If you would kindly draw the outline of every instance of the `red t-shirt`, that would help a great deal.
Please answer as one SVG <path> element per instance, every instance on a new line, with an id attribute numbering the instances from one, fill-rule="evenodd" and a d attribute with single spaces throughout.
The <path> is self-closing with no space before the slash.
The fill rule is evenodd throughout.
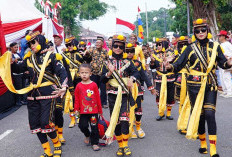
<path id="1" fill-rule="evenodd" d="M 102 108 L 101 103 L 100 96 L 97 84 L 94 82 L 92 82 L 88 84 L 84 84 L 80 82 L 81 83 L 78 83 L 75 89 L 75 97 L 74 110 L 79 112 L 81 114 L 102 114 Z"/>

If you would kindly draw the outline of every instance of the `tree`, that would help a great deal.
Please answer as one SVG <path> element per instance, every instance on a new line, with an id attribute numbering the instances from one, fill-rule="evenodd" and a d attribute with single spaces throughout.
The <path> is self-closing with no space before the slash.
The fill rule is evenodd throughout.
<path id="1" fill-rule="evenodd" d="M 192 5 L 193 11 L 193 19 L 203 18 L 207 18 L 209 25 L 210 30 L 213 36 L 216 37 L 216 35 L 218 32 L 219 31 L 217 23 L 216 12 L 217 11 L 216 8 L 218 6 L 224 6 L 230 2 L 229 0 L 189 0 L 190 4 Z M 171 0 L 174 1 L 178 6 L 187 0 Z"/>
<path id="2" fill-rule="evenodd" d="M 169 12 L 170 16 L 174 17 L 174 21 L 171 26 L 171 30 L 174 32 L 177 32 L 178 34 L 186 36 L 187 34 L 187 5 L 185 4 L 179 4 L 181 5 L 176 5 L 176 8 L 170 9 Z M 190 23 L 192 27 L 192 16 L 190 16 Z"/>
<path id="3" fill-rule="evenodd" d="M 111 8 L 115 9 L 116 8 L 98 0 L 53 0 L 49 0 L 54 4 L 57 2 L 61 2 L 62 8 L 60 11 L 59 9 L 61 22 L 64 26 L 65 32 L 67 36 L 71 35 L 78 36 L 79 32 L 79 29 L 81 24 L 81 20 L 92 20 L 97 19 L 101 16 L 102 16 Z"/>
<path id="4" fill-rule="evenodd" d="M 172 30 L 171 28 L 172 24 L 174 21 L 172 17 L 172 16 L 169 15 L 169 10 L 164 8 L 160 8 L 159 10 L 149 11 L 147 12 L 148 16 L 148 21 L 149 37 L 149 41 L 152 41 L 154 36 L 159 38 L 165 36 L 165 19 L 166 21 L 166 32 L 168 32 Z M 147 40 L 146 37 L 147 30 L 146 32 L 146 15 L 143 11 L 141 14 L 140 12 L 142 22 L 143 22 L 144 35 L 145 39 L 144 42 L 148 41 Z M 137 19 L 134 23 L 136 26 L 137 29 L 138 27 L 138 23 Z M 155 18 L 155 22 L 154 20 Z M 136 31 L 138 30 L 134 30 Z M 134 32 L 136 33 L 138 32 Z"/>

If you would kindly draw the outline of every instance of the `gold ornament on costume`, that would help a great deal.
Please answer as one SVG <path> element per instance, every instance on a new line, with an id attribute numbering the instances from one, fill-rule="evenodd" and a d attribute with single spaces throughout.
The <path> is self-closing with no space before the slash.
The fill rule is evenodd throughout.
<path id="1" fill-rule="evenodd" d="M 205 19 L 198 19 L 194 21 L 193 20 L 193 25 L 194 27 L 207 26 L 207 20 Z"/>
<path id="2" fill-rule="evenodd" d="M 127 57 L 127 53 L 123 53 L 123 59 L 126 59 Z"/>
<path id="3" fill-rule="evenodd" d="M 213 37 L 211 33 L 208 33 L 207 36 L 208 39 L 212 39 L 212 37 Z"/>
<path id="4" fill-rule="evenodd" d="M 120 40 L 124 40 L 124 36 L 122 35 L 118 35 L 117 39 Z"/>
<path id="5" fill-rule="evenodd" d="M 31 51 L 28 51 L 24 57 L 24 59 L 28 58 L 32 55 Z"/>
<path id="6" fill-rule="evenodd" d="M 74 36 L 70 37 L 65 39 L 65 44 L 71 43 L 75 38 Z"/>
<path id="7" fill-rule="evenodd" d="M 62 60 L 63 58 L 61 54 L 57 53 L 56 54 L 56 60 Z"/>
<path id="8" fill-rule="evenodd" d="M 156 42 L 159 42 L 159 38 L 156 38 Z"/>
<path id="9" fill-rule="evenodd" d="M 182 40 L 185 40 L 185 36 L 182 36 L 178 39 Z"/>
<path id="10" fill-rule="evenodd" d="M 66 61 L 68 65 L 70 64 L 70 60 L 66 58 Z"/>
<path id="11" fill-rule="evenodd" d="M 39 43 L 36 47 L 37 52 L 38 51 L 41 50 L 41 45 Z"/>
<path id="12" fill-rule="evenodd" d="M 82 45 L 86 45 L 87 44 L 83 41 L 82 41 L 78 44 Z"/>
<path id="13" fill-rule="evenodd" d="M 33 40 L 33 38 L 34 40 L 36 36 L 40 35 L 40 33 L 41 32 L 37 31 L 31 34 L 26 36 L 25 38 L 27 41 L 28 42 Z"/>
<path id="14" fill-rule="evenodd" d="M 73 50 L 77 50 L 77 47 L 75 46 L 74 45 Z"/>
<path id="15" fill-rule="evenodd" d="M 134 55 L 132 60 L 137 60 L 137 56 L 135 55 Z"/>
<path id="16" fill-rule="evenodd" d="M 127 48 L 132 48 L 133 46 L 133 44 L 132 43 L 128 43 L 127 46 Z"/>
<path id="17" fill-rule="evenodd" d="M 46 37 L 46 43 L 47 45 L 49 41 Z"/>
<path id="18" fill-rule="evenodd" d="M 108 56 L 112 56 L 112 52 L 113 54 L 112 50 L 109 50 L 108 52 Z"/>

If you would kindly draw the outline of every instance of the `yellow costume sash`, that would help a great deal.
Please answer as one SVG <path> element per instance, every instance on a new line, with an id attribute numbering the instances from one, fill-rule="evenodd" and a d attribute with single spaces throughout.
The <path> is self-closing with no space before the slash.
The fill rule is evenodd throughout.
<path id="1" fill-rule="evenodd" d="M 184 103 L 181 109 L 180 114 L 177 121 L 177 130 L 183 130 L 187 129 L 189 118 L 191 110 L 191 106 L 190 101 L 188 93 L 185 99 Z"/>
<path id="2" fill-rule="evenodd" d="M 72 111 L 73 109 L 73 101 L 72 96 L 69 90 L 67 90 L 65 98 L 64 113 L 65 114 L 69 113 L 71 109 Z"/>
<path id="3" fill-rule="evenodd" d="M 28 87 L 18 90 L 15 89 L 12 82 L 11 73 L 11 56 L 12 56 L 11 52 L 7 52 L 3 54 L 0 58 L 0 76 L 2 79 L 4 83 L 11 92 L 18 94 L 23 94 L 27 93 L 35 88 L 37 88 L 47 86 L 54 84 L 55 83 L 50 82 L 46 82 L 42 83 L 41 84 L 45 70 L 49 57 L 52 52 L 50 51 L 48 51 L 44 59 L 44 61 L 41 68 L 41 71 L 38 78 L 37 84 L 33 84 L 31 83 Z"/>
<path id="4" fill-rule="evenodd" d="M 214 43 L 214 46 L 212 51 L 212 55 L 209 63 L 207 69 L 206 73 L 193 70 L 190 71 L 191 75 L 194 75 L 203 76 L 203 78 L 201 86 L 195 102 L 194 106 L 190 119 L 187 131 L 186 138 L 189 139 L 194 139 L 194 141 L 197 137 L 198 128 L 199 124 L 200 116 L 203 104 L 205 92 L 206 85 L 207 83 L 208 75 L 211 71 L 213 67 L 215 64 L 215 62 L 217 54 L 217 48 L 219 44 L 218 43 Z M 195 53 L 197 53 L 196 51 Z"/>
<path id="5" fill-rule="evenodd" d="M 164 74 L 158 71 L 157 70 L 157 74 L 162 76 L 161 87 L 160 91 L 159 106 L 159 115 L 162 116 L 163 116 L 166 109 L 167 97 L 167 76 L 174 74 L 175 73 L 172 73 Z"/>
<path id="6" fill-rule="evenodd" d="M 119 115 L 122 103 L 122 87 L 118 82 L 116 79 L 110 79 L 109 82 L 110 85 L 116 88 L 118 88 L 118 92 L 115 103 L 111 117 L 110 122 L 110 124 L 108 128 L 105 133 L 105 134 L 107 138 L 111 138 L 112 139 L 114 135 L 115 128 L 117 124 L 119 117 Z M 135 88 L 132 89 L 132 95 L 134 99 L 138 93 L 136 94 Z M 129 79 L 130 78 L 122 78 L 125 83 L 127 83 Z M 130 111 L 130 112 L 134 112 L 135 106 L 135 104 Z M 131 124 L 133 125 L 133 121 Z M 135 116 L 135 114 L 132 115 Z M 132 119 L 134 119 L 133 116 Z"/>
<path id="7" fill-rule="evenodd" d="M 137 104 L 136 104 L 135 105 L 130 107 L 130 116 L 129 125 L 130 123 L 129 132 L 129 136 L 131 137 L 133 129 L 133 127 L 135 119 L 135 109 L 137 106 Z M 138 87 L 137 83 L 134 83 L 132 89 L 132 96 L 135 102 L 136 103 L 136 101 L 138 94 Z"/>

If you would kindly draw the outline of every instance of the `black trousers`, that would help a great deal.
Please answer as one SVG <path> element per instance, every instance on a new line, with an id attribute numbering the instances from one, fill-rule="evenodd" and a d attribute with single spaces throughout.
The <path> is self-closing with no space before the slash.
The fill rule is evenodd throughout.
<path id="1" fill-rule="evenodd" d="M 21 75 L 12 75 L 13 83 L 14 81 L 14 86 L 16 89 L 17 90 L 22 89 L 24 83 L 23 80 L 23 74 Z M 23 95 L 19 94 L 15 94 L 16 105 L 22 105 L 21 101 L 23 101 Z"/>
<path id="2" fill-rule="evenodd" d="M 91 145 L 98 145 L 99 141 L 98 123 L 98 114 L 81 114 L 80 116 L 79 127 L 82 132 L 86 137 L 90 137 Z M 91 128 L 91 133 L 89 130 L 89 124 Z"/>
<path id="3" fill-rule="evenodd" d="M 167 82 L 167 106 L 172 106 L 176 103 L 175 102 L 174 96 L 175 90 L 174 82 Z M 160 91 L 161 89 L 161 82 L 156 82 L 156 89 L 159 93 L 159 95 L 156 96 L 156 101 L 158 105 L 159 102 Z"/>
<path id="4" fill-rule="evenodd" d="M 37 132 L 46 133 L 52 132 L 55 130 L 54 125 L 54 114 L 55 102 L 56 104 L 55 99 L 42 99 L 44 100 L 40 100 L 28 101 L 27 107 L 28 109 L 29 122 L 30 128 L 32 133 L 39 133 Z"/>
<path id="5" fill-rule="evenodd" d="M 211 91 L 211 87 L 207 85 L 205 91 L 205 95 L 204 99 L 203 106 L 201 113 L 199 124 L 198 133 L 200 134 L 204 134 L 205 132 L 205 122 L 207 122 L 208 130 L 209 135 L 216 135 L 217 128 L 216 125 L 215 113 L 217 96 L 217 91 Z M 197 95 L 200 89 L 200 88 L 199 84 L 198 86 L 194 84 L 187 84 L 190 100 L 192 108 L 194 107 L 195 101 L 197 97 Z"/>
<path id="6" fill-rule="evenodd" d="M 116 126 L 115 130 L 115 134 L 116 136 L 120 136 L 122 134 L 128 134 L 129 132 L 129 111 L 128 96 L 125 94 L 123 94 L 122 97 L 122 103 L 119 115 L 119 120 Z M 110 116 L 112 114 L 116 99 L 117 95 L 113 94 L 108 94 L 108 99 L 110 112 Z"/>
<path id="7" fill-rule="evenodd" d="M 138 96 L 136 102 L 137 104 L 137 108 L 135 110 L 135 117 L 137 122 L 139 122 L 141 120 L 142 116 L 142 106 L 141 105 L 143 96 Z"/>
<path id="8" fill-rule="evenodd" d="M 55 116 L 55 125 L 56 125 L 60 128 L 64 127 L 63 126 L 64 120 L 63 116 L 63 112 L 65 97 L 61 98 L 59 96 L 56 100 Z"/>
<path id="9" fill-rule="evenodd" d="M 100 95 L 102 106 L 105 105 L 107 105 L 107 99 L 106 88 L 106 84 L 105 84 L 101 82 L 100 85 Z"/>

